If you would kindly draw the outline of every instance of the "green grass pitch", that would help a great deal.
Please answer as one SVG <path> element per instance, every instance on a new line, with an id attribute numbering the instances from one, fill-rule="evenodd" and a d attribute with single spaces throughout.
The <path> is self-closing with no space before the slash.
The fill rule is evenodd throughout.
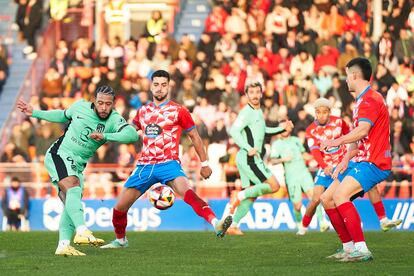
<path id="1" fill-rule="evenodd" d="M 0 275 L 14 275 L 18 274 L 33 275 L 199 275 L 303 275 L 362 275 L 414 275 L 414 233 L 410 232 L 366 232 L 366 240 L 374 256 L 374 261 L 366 263 L 342 263 L 324 258 L 339 248 L 339 241 L 334 233 L 312 233 L 299 237 L 292 232 L 247 232 L 245 236 L 227 236 L 223 239 L 217 239 L 212 232 L 154 232 L 128 233 L 130 248 L 118 250 L 107 250 L 86 246 L 75 246 L 88 255 L 84 257 L 62 257 L 54 256 L 58 235 L 52 232 L 7 233 L 1 232 L 0 237 Z M 95 235 L 109 241 L 114 238 L 111 232 L 100 233 Z"/>

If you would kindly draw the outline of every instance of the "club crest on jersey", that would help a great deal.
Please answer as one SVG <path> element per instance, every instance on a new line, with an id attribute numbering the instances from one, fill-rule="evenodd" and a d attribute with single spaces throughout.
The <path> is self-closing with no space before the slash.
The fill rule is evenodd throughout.
<path id="1" fill-rule="evenodd" d="M 145 135 L 150 138 L 154 138 L 161 134 L 162 130 L 160 126 L 154 123 L 150 123 L 152 124 L 148 124 L 145 128 Z"/>
<path id="2" fill-rule="evenodd" d="M 96 128 L 96 132 L 103 133 L 105 128 L 105 125 L 100 123 L 99 123 Z"/>

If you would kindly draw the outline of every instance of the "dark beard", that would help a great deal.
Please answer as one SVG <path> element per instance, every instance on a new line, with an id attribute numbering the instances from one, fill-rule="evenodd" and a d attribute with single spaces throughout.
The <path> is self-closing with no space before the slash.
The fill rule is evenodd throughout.
<path id="1" fill-rule="evenodd" d="M 154 98 L 158 101 L 160 102 L 165 100 L 167 98 L 168 94 L 168 92 L 166 95 L 159 97 L 154 95 Z"/>

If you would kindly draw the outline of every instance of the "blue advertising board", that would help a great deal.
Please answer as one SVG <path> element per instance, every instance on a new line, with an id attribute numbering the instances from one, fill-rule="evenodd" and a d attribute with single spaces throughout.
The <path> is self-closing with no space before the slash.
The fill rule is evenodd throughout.
<path id="1" fill-rule="evenodd" d="M 164 211 L 156 209 L 145 199 L 137 201 L 128 212 L 128 231 L 199 231 L 212 230 L 211 226 L 193 212 L 192 208 L 181 200 L 176 200 L 173 207 Z M 256 201 L 249 212 L 240 223 L 241 230 L 264 231 L 292 231 L 296 229 L 291 203 L 287 200 L 265 199 Z M 61 201 L 57 197 L 47 199 L 32 199 L 30 203 L 29 220 L 31 230 L 47 230 L 54 231 L 58 230 L 59 221 L 63 208 Z M 84 200 L 84 207 L 86 224 L 91 230 L 112 231 L 112 209 L 117 201 L 112 200 Z M 384 204 L 388 217 L 394 219 L 400 218 L 404 221 L 396 230 L 414 230 L 414 201 L 409 199 L 383 199 Z M 361 199 L 354 202 L 361 216 L 364 230 L 379 230 L 379 222 L 370 201 Z M 209 200 L 210 205 L 219 218 L 229 210 L 228 200 Z M 310 230 L 318 230 L 317 221 L 315 217 L 310 224 Z M 3 215 L 0 209 L 0 220 Z M 305 207 L 301 210 L 304 214 Z"/>

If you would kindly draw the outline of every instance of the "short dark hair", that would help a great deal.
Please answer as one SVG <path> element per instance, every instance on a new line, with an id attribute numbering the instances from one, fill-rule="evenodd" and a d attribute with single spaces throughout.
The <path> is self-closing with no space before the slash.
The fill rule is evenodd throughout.
<path id="1" fill-rule="evenodd" d="M 368 59 L 360 57 L 356 58 L 355 58 L 348 62 L 348 63 L 346 66 L 346 68 L 350 68 L 355 66 L 359 68 L 362 72 L 362 73 L 364 80 L 369 81 L 370 81 L 372 73 L 372 67 L 370 62 Z"/>
<path id="2" fill-rule="evenodd" d="M 95 91 L 95 96 L 96 98 L 98 94 L 103 93 L 101 94 L 112 95 L 114 99 L 115 97 L 115 93 L 112 87 L 111 87 L 107 85 L 105 85 L 98 87 Z"/>
<path id="3" fill-rule="evenodd" d="M 245 93 L 247 93 L 248 89 L 252 87 L 259 87 L 261 92 L 263 92 L 263 88 L 262 84 L 258 81 L 254 82 L 252 82 L 245 85 Z"/>
<path id="4" fill-rule="evenodd" d="M 151 77 L 151 81 L 153 81 L 155 77 L 163 77 L 167 78 L 168 82 L 170 81 L 170 76 L 168 72 L 164 70 L 158 70 L 154 72 Z"/>
<path id="5" fill-rule="evenodd" d="M 20 182 L 20 180 L 17 176 L 13 176 L 15 177 L 12 177 L 11 181 L 14 182 Z"/>

